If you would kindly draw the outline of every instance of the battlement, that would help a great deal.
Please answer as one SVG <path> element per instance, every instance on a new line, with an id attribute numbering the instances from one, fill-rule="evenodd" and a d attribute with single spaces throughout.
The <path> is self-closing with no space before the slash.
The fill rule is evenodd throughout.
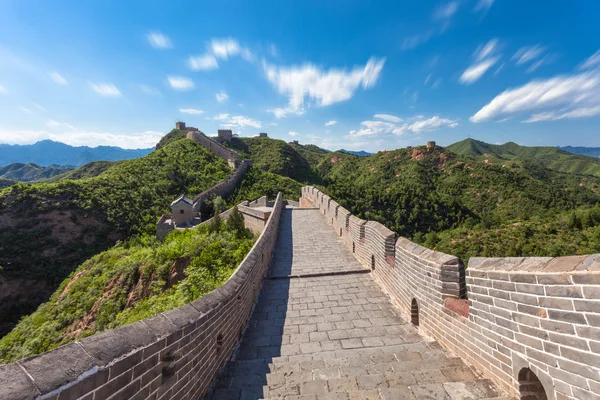
<path id="1" fill-rule="evenodd" d="M 467 270 L 457 257 L 430 250 L 396 235 L 380 223 L 359 219 L 328 196 L 312 186 L 302 188 L 301 207 L 317 207 L 348 248 L 362 264 L 371 269 L 373 277 L 423 334 L 433 337 L 449 350 L 471 364 L 505 390 L 514 395 L 546 393 L 549 399 L 596 399 L 600 394 L 600 254 L 566 257 L 471 258 Z"/>

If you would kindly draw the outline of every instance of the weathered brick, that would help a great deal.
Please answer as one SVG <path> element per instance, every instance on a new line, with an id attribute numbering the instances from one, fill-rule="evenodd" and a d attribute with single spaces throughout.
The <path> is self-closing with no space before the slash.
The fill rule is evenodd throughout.
<path id="1" fill-rule="evenodd" d="M 548 315 L 550 319 L 567 322 L 579 324 L 586 324 L 586 320 L 583 314 L 574 312 L 562 311 L 558 310 L 554 310 L 550 309 L 552 310 L 548 310 Z"/>

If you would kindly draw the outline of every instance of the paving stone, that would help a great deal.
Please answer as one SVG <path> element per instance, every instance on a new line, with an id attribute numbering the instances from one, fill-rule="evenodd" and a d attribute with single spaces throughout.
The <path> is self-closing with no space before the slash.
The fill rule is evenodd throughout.
<path id="1" fill-rule="evenodd" d="M 437 342 L 422 337 L 414 326 L 404 319 L 368 273 L 265 280 L 255 309 L 243 338 L 235 361 L 230 362 L 216 384 L 212 399 L 239 399 L 284 398 L 289 400 L 358 399 L 482 399 L 499 397 L 497 389 L 489 380 L 479 378 L 458 358 L 449 356 Z M 269 274 L 303 275 L 344 272 L 362 268 L 317 210 L 285 210 L 280 223 L 280 231 Z"/>

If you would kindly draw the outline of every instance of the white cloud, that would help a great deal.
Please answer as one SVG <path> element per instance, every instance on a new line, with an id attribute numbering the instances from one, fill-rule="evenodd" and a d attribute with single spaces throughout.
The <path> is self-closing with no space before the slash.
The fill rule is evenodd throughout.
<path id="1" fill-rule="evenodd" d="M 583 63 L 579 68 L 582 69 L 587 69 L 596 67 L 600 66 L 600 50 L 598 50 Z"/>
<path id="2" fill-rule="evenodd" d="M 157 89 L 153 87 L 147 85 L 141 84 L 140 86 L 140 90 L 144 93 L 148 95 L 160 95 L 160 91 Z"/>
<path id="3" fill-rule="evenodd" d="M 464 84 L 471 84 L 475 82 L 481 78 L 487 71 L 491 67 L 498 61 L 498 58 L 491 58 L 478 63 L 471 66 L 464 71 L 460 78 L 460 82 Z"/>
<path id="4" fill-rule="evenodd" d="M 436 19 L 446 19 L 450 18 L 455 14 L 459 7 L 459 2 L 457 1 L 452 1 L 448 3 L 437 7 L 433 14 L 433 18 Z"/>
<path id="5" fill-rule="evenodd" d="M 523 114 L 532 113 L 525 122 L 532 122 L 570 118 L 588 117 L 600 114 L 600 69 L 595 69 L 577 74 L 556 76 L 548 79 L 540 80 L 533 80 L 523 86 L 507 90 L 497 96 L 469 119 L 475 123 L 496 120 Z"/>
<path id="6" fill-rule="evenodd" d="M 323 125 L 327 127 L 328 126 L 332 126 L 338 123 L 337 122 L 336 120 L 331 120 L 327 122 Z"/>
<path id="7" fill-rule="evenodd" d="M 147 38 L 152 47 L 160 49 L 167 49 L 172 48 L 172 45 L 170 39 L 166 36 L 159 32 L 154 32 L 147 35 Z"/>
<path id="8" fill-rule="evenodd" d="M 279 52 L 275 44 L 271 43 L 269 46 L 269 53 L 270 53 L 272 57 L 276 58 L 279 56 Z"/>
<path id="9" fill-rule="evenodd" d="M 51 72 L 47 74 L 49 75 L 49 77 L 56 83 L 62 85 L 68 85 L 68 81 L 60 74 L 57 72 Z"/>
<path id="10" fill-rule="evenodd" d="M 284 67 L 269 65 L 265 63 L 264 67 L 267 78 L 275 87 L 280 94 L 288 95 L 289 100 L 289 109 L 298 112 L 303 109 L 306 96 L 310 100 L 315 100 L 318 106 L 327 106 L 339 102 L 350 99 L 358 88 L 368 89 L 375 85 L 386 59 L 378 59 L 372 56 L 364 66 L 357 66 L 351 71 L 339 69 L 331 69 L 325 71 L 314 65 L 308 64 L 301 66 Z M 285 109 L 272 109 L 277 117 L 285 115 Z"/>
<path id="11" fill-rule="evenodd" d="M 410 119 L 416 121 L 409 123 L 405 123 L 401 125 L 397 125 L 396 123 L 384 121 L 376 121 L 370 120 L 361 122 L 359 130 L 351 130 L 349 133 L 349 137 L 354 138 L 364 136 L 401 135 L 409 133 L 414 133 L 416 134 L 435 130 L 444 127 L 448 127 L 453 128 L 458 126 L 458 122 L 454 120 L 443 118 L 436 116 L 426 119 L 420 115 Z"/>
<path id="12" fill-rule="evenodd" d="M 204 113 L 204 111 L 199 109 L 187 108 L 185 109 L 179 109 L 179 112 L 187 114 L 196 115 L 198 115 Z"/>
<path id="13" fill-rule="evenodd" d="M 494 65 L 500 60 L 500 57 L 495 55 L 497 52 L 499 45 L 498 39 L 491 39 L 486 44 L 478 46 L 473 55 L 475 62 L 468 67 L 462 74 L 459 80 L 461 83 L 469 85 L 477 81 Z"/>
<path id="14" fill-rule="evenodd" d="M 209 47 L 213 54 L 217 57 L 226 60 L 231 56 L 239 55 L 247 61 L 251 61 L 253 58 L 253 56 L 249 49 L 242 47 L 235 39 L 231 38 L 227 38 L 223 39 L 212 39 Z"/>
<path id="15" fill-rule="evenodd" d="M 119 90 L 114 84 L 110 83 L 97 83 L 99 84 L 90 83 L 91 88 L 97 93 L 103 96 L 112 97 L 117 97 L 121 96 L 121 92 Z"/>
<path id="16" fill-rule="evenodd" d="M 491 8 L 495 1 L 496 0 L 479 0 L 476 5 L 474 9 L 475 12 L 482 11 L 482 12 L 486 12 Z"/>
<path id="17" fill-rule="evenodd" d="M 216 115 L 211 119 L 216 120 L 221 120 L 219 121 L 225 120 L 229 118 L 229 114 L 225 113 L 220 114 Z"/>
<path id="18" fill-rule="evenodd" d="M 274 122 L 270 122 L 272 123 L 268 123 L 267 125 L 272 126 L 278 126 L 278 123 Z"/>
<path id="19" fill-rule="evenodd" d="M 46 126 L 54 128 L 63 127 L 65 127 L 72 130 L 76 130 L 77 129 L 73 126 L 67 123 L 63 122 L 59 122 L 51 119 L 47 121 Z"/>
<path id="20" fill-rule="evenodd" d="M 517 65 L 521 65 L 536 59 L 546 52 L 546 48 L 539 45 L 529 46 L 522 47 L 513 55 L 512 59 L 515 60 Z"/>
<path id="21" fill-rule="evenodd" d="M 293 131 L 291 131 L 287 133 L 289 134 L 289 135 L 293 137 L 298 135 L 298 133 Z"/>
<path id="22" fill-rule="evenodd" d="M 4 94 L 8 93 L 8 91 L 5 86 L 4 86 L 0 84 L 0 94 Z"/>
<path id="23" fill-rule="evenodd" d="M 431 39 L 436 32 L 432 29 L 420 34 L 411 36 L 404 38 L 402 43 L 401 50 L 409 50 L 419 46 L 420 45 L 425 43 Z"/>
<path id="24" fill-rule="evenodd" d="M 372 117 L 379 119 L 390 122 L 398 123 L 403 121 L 402 118 L 400 118 L 396 116 L 388 114 L 376 114 Z"/>
<path id="25" fill-rule="evenodd" d="M 489 40 L 485 45 L 480 45 L 476 50 L 474 54 L 475 60 L 479 61 L 483 60 L 491 56 L 495 53 L 497 49 L 499 44 L 498 39 L 494 39 Z"/>
<path id="26" fill-rule="evenodd" d="M 242 116 L 230 116 L 226 121 L 226 123 L 220 125 L 222 126 L 231 128 L 236 127 L 240 128 L 241 127 L 246 127 L 261 128 L 262 126 L 261 122 L 248 117 Z M 225 113 L 221 115 L 226 115 Z"/>
<path id="27" fill-rule="evenodd" d="M 174 89 L 179 90 L 190 90 L 194 88 L 195 87 L 194 82 L 190 79 L 185 77 L 179 76 L 168 76 L 168 82 L 170 86 Z"/>
<path id="28" fill-rule="evenodd" d="M 218 63 L 214 55 L 210 54 L 206 54 L 199 56 L 195 56 L 189 57 L 188 62 L 188 66 L 193 70 L 207 70 L 218 69 L 219 67 Z"/>
<path id="29" fill-rule="evenodd" d="M 220 103 L 221 103 L 225 102 L 228 98 L 228 94 L 224 91 L 219 91 L 221 92 L 216 93 L 216 100 Z"/>
<path id="30" fill-rule="evenodd" d="M 23 106 L 19 106 L 19 109 L 24 112 L 27 113 L 32 114 L 33 112 L 32 110 Z"/>
<path id="31" fill-rule="evenodd" d="M 279 119 L 287 116 L 288 114 L 303 115 L 305 111 L 304 109 L 293 109 L 289 107 L 285 107 L 287 108 L 274 108 L 268 109 L 265 111 L 273 113 L 276 118 Z"/>
<path id="32" fill-rule="evenodd" d="M 94 147 L 103 145 L 116 146 L 129 149 L 138 148 L 152 148 L 164 136 L 163 132 L 150 131 L 129 133 L 96 132 L 74 131 L 69 128 L 69 130 L 62 131 L 58 130 L 52 131 L 41 130 L 39 131 L 30 131 L 22 130 L 18 131 L 10 130 L 0 130 L 0 142 L 10 144 L 31 144 L 43 140 L 49 139 L 55 141 L 62 142 L 74 146 L 81 146 L 85 145 Z"/>

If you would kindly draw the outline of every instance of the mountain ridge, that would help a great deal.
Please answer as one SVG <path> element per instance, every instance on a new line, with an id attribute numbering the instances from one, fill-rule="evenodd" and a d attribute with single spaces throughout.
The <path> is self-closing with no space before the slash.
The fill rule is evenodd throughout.
<path id="1" fill-rule="evenodd" d="M 93 161 L 113 161 L 137 158 L 144 156 L 150 153 L 155 148 L 139 149 L 125 149 L 115 146 L 99 146 L 95 147 L 83 146 L 73 146 L 60 142 L 49 140 L 42 140 L 33 144 L 25 145 L 20 145 L 0 144 L 0 166 L 5 166 L 14 163 L 34 163 L 40 166 L 47 167 L 53 165 L 66 165 L 81 166 Z"/>

